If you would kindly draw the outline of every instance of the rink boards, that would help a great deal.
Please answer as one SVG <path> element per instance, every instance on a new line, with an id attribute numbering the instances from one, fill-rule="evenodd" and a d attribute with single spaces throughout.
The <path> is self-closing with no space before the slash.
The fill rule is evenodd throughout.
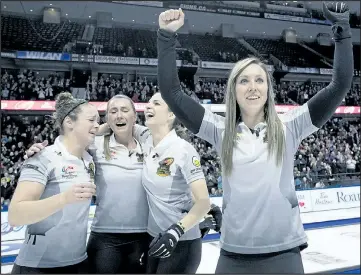
<path id="1" fill-rule="evenodd" d="M 303 213 L 301 215 L 309 240 L 309 247 L 302 252 L 302 256 L 304 267 L 306 273 L 355 273 L 360 273 L 360 207 L 355 208 L 317 212 Z M 209 234 L 204 240 L 203 244 L 202 259 L 199 267 L 197 273 L 210 274 L 214 273 L 219 255 L 219 250 L 218 234 Z M 17 240 L 13 241 L 2 241 L 1 246 L 2 264 L 1 273 L 4 274 L 10 273 L 14 261 L 18 253 L 23 240 Z"/>

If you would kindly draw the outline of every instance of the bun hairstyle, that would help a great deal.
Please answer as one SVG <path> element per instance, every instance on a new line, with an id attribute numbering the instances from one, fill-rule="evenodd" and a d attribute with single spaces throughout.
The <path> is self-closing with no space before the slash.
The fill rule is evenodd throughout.
<path id="1" fill-rule="evenodd" d="M 80 111 L 80 105 L 87 103 L 88 103 L 86 100 L 74 98 L 69 92 L 62 92 L 57 96 L 55 106 L 55 113 L 53 114 L 53 118 L 55 127 L 59 129 L 60 134 L 64 134 L 63 123 L 64 120 L 67 116 L 75 122 Z"/>

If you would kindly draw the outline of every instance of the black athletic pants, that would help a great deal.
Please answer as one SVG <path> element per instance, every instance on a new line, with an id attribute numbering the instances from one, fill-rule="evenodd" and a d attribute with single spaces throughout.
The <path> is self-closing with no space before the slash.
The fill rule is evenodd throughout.
<path id="1" fill-rule="evenodd" d="M 216 274 L 225 273 L 235 273 L 242 274 L 240 273 L 250 274 L 255 273 L 262 274 L 269 273 L 278 274 L 283 273 L 304 274 L 304 270 L 300 251 L 300 247 L 280 252 L 254 255 L 240 254 L 225 251 L 222 248 L 220 254 L 216 269 Z"/>
<path id="2" fill-rule="evenodd" d="M 11 274 L 88 274 L 88 260 L 86 260 L 82 262 L 77 264 L 68 266 L 51 268 L 34 268 L 32 267 L 20 266 L 14 263 L 13 268 Z"/>
<path id="3" fill-rule="evenodd" d="M 150 274 L 195 274 L 198 268 L 201 261 L 202 251 L 202 241 L 199 237 L 199 239 L 184 241 L 179 241 L 175 249 L 169 258 L 160 258 L 148 257 L 147 269 L 147 273 Z"/>
<path id="4" fill-rule="evenodd" d="M 92 274 L 96 273 L 99 274 L 117 274 L 130 273 L 137 274 L 146 272 L 146 262 L 149 243 L 149 235 L 146 233 L 101 233 L 91 232 L 89 238 L 87 248 L 89 267 L 89 273 Z"/>

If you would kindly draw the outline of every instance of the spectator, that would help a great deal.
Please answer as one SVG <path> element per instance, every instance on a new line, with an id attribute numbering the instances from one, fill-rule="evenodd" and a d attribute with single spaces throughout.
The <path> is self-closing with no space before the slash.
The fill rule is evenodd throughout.
<path id="1" fill-rule="evenodd" d="M 352 174 L 354 174 L 356 169 L 356 162 L 352 157 L 350 153 L 347 157 L 346 164 L 346 172 Z"/>

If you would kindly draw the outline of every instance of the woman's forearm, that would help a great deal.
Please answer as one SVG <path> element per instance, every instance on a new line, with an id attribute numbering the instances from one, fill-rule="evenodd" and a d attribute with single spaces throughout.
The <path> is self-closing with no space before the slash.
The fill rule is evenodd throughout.
<path id="1" fill-rule="evenodd" d="M 61 193 L 45 199 L 33 201 L 22 201 L 16 202 L 12 201 L 9 206 L 8 219 L 10 226 L 19 226 L 33 224 L 43 220 L 47 218 L 65 207 L 66 201 L 63 193 Z"/>
<path id="2" fill-rule="evenodd" d="M 206 198 L 202 199 L 196 200 L 193 206 L 185 217 L 180 221 L 182 223 L 185 232 L 192 228 L 200 222 L 209 211 L 210 209 L 210 200 L 209 198 Z"/>

